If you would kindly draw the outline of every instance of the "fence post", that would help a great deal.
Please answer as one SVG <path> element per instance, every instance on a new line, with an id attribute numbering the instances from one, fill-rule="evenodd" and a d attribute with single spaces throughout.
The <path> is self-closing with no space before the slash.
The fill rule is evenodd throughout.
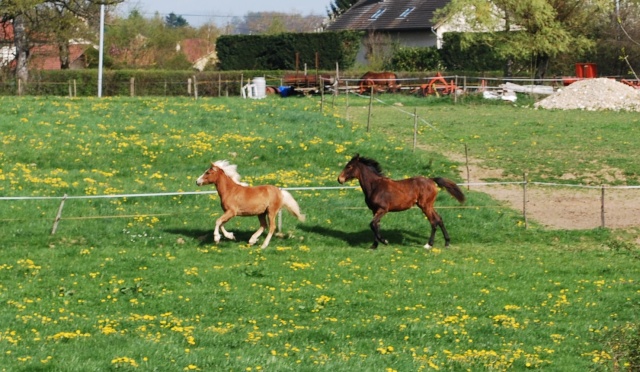
<path id="1" fill-rule="evenodd" d="M 470 190 L 470 171 L 469 166 L 468 151 L 468 147 L 466 143 L 464 144 L 465 150 L 465 163 L 467 174 L 467 190 Z"/>
<path id="2" fill-rule="evenodd" d="M 196 76 L 194 75 L 193 76 L 194 95 L 194 97 L 197 101 L 198 97 L 198 92 Z"/>
<path id="3" fill-rule="evenodd" d="M 191 96 L 191 78 L 188 78 L 187 85 L 188 95 Z"/>
<path id="4" fill-rule="evenodd" d="M 68 195 L 66 194 L 64 194 L 63 198 L 60 205 L 52 228 L 51 235 L 55 234 L 58 225 L 60 220 L 61 220 L 61 216 L 63 209 L 65 201 L 66 200 Z"/>
<path id="5" fill-rule="evenodd" d="M 69 80 L 68 83 L 68 88 L 69 98 L 70 98 L 74 97 L 72 95 L 72 89 L 71 80 Z"/>
<path id="6" fill-rule="evenodd" d="M 349 118 L 349 90 L 348 81 L 345 80 L 345 88 L 346 106 L 346 119 L 348 122 Z"/>
<path id="7" fill-rule="evenodd" d="M 73 96 L 76 97 L 77 97 L 77 83 L 76 79 L 73 79 Z"/>
<path id="8" fill-rule="evenodd" d="M 414 123 L 413 142 L 413 151 L 415 152 L 417 145 L 417 133 L 418 123 L 417 108 L 414 108 Z"/>
<path id="9" fill-rule="evenodd" d="M 457 97 L 458 83 L 458 77 L 459 76 L 455 75 L 455 82 L 453 91 L 454 97 L 454 104 L 457 104 Z"/>
<path id="10" fill-rule="evenodd" d="M 367 132 L 370 132 L 370 124 L 372 113 L 373 92 L 374 91 L 373 86 L 371 86 L 370 89 L 370 98 L 368 115 L 367 122 Z"/>
<path id="11" fill-rule="evenodd" d="M 528 183 L 526 173 L 523 173 L 523 215 L 524 217 L 525 229 L 529 228 L 528 227 L 527 208 L 527 187 Z"/>
<path id="12" fill-rule="evenodd" d="M 604 228 L 605 228 L 605 187 L 603 184 L 601 187 L 601 227 Z"/>
<path id="13" fill-rule="evenodd" d="M 218 97 L 221 97 L 221 75 L 219 72 L 218 77 Z"/>
<path id="14" fill-rule="evenodd" d="M 136 78 L 132 77 L 130 79 L 130 96 L 133 97 L 135 96 L 135 79 Z"/>

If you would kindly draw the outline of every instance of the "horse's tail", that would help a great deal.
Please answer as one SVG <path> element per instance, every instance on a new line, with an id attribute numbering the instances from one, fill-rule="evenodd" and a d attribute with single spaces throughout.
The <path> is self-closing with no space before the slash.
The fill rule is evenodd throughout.
<path id="1" fill-rule="evenodd" d="M 284 208 L 288 210 L 292 214 L 297 217 L 300 221 L 304 222 L 306 218 L 305 214 L 301 214 L 300 209 L 298 204 L 293 197 L 288 191 L 280 189 L 283 199 L 283 204 Z"/>
<path id="2" fill-rule="evenodd" d="M 431 178 L 438 186 L 445 189 L 457 200 L 462 204 L 465 200 L 465 196 L 462 191 L 455 182 L 445 178 L 435 177 L 436 178 Z"/>

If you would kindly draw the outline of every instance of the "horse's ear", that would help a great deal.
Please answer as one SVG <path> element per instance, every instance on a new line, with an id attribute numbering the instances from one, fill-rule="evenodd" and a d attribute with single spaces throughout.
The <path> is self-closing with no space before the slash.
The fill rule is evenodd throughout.
<path id="1" fill-rule="evenodd" d="M 353 157 L 353 159 L 359 159 L 360 157 L 359 153 L 356 153 Z"/>

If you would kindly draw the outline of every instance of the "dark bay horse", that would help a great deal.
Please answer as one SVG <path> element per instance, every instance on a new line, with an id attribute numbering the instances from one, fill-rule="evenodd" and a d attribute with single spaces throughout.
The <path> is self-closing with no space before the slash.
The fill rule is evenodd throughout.
<path id="1" fill-rule="evenodd" d="M 255 244 L 262 233 L 268 225 L 269 232 L 261 248 L 267 248 L 276 227 L 275 221 L 278 211 L 283 207 L 301 221 L 305 221 L 305 216 L 300 213 L 300 209 L 297 203 L 289 192 L 272 185 L 265 185 L 250 187 L 245 183 L 240 182 L 240 176 L 236 170 L 237 166 L 223 160 L 212 163 L 210 168 L 206 171 L 195 181 L 198 186 L 214 183 L 220 198 L 222 208 L 224 212 L 222 216 L 217 219 L 214 232 L 214 240 L 217 244 L 221 239 L 219 229 L 227 239 L 235 239 L 234 234 L 224 229 L 224 224 L 235 216 L 259 216 L 260 228 L 252 235 L 249 241 L 250 246 Z"/>
<path id="2" fill-rule="evenodd" d="M 389 91 L 394 92 L 401 87 L 400 86 L 397 81 L 397 75 L 392 72 L 375 72 L 369 71 L 362 76 L 359 81 L 359 93 L 361 94 L 366 93 L 371 91 L 371 86 L 377 92 L 384 92 Z"/>
<path id="3" fill-rule="evenodd" d="M 446 190 L 461 203 L 465 201 L 465 197 L 461 190 L 453 181 L 443 178 L 429 178 L 418 176 L 401 180 L 392 180 L 384 175 L 378 162 L 369 158 L 361 157 L 357 153 L 346 165 L 338 177 L 338 182 L 342 184 L 352 179 L 358 179 L 365 196 L 365 202 L 374 215 L 370 225 L 374 235 L 374 242 L 371 248 L 376 249 L 379 243 L 388 244 L 387 240 L 383 239 L 379 230 L 379 222 L 385 213 L 403 211 L 417 205 L 428 219 L 431 225 L 431 234 L 428 242 L 424 247 L 429 250 L 433 245 L 436 230 L 439 226 L 445 238 L 445 247 L 449 246 L 450 238 L 441 218 L 434 208 L 434 204 L 438 190 L 438 186 Z"/>

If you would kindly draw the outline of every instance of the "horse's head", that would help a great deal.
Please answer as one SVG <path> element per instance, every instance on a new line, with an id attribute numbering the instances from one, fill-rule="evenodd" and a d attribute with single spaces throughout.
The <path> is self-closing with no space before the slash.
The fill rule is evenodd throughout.
<path id="1" fill-rule="evenodd" d="M 196 180 L 196 184 L 199 186 L 205 185 L 213 183 L 216 183 L 219 177 L 220 172 L 223 172 L 220 168 L 213 163 L 211 163 L 211 166 Z"/>
<path id="2" fill-rule="evenodd" d="M 360 170 L 357 164 L 359 163 L 360 157 L 357 153 L 346 165 L 338 177 L 338 183 L 343 184 L 352 179 L 359 177 Z"/>

